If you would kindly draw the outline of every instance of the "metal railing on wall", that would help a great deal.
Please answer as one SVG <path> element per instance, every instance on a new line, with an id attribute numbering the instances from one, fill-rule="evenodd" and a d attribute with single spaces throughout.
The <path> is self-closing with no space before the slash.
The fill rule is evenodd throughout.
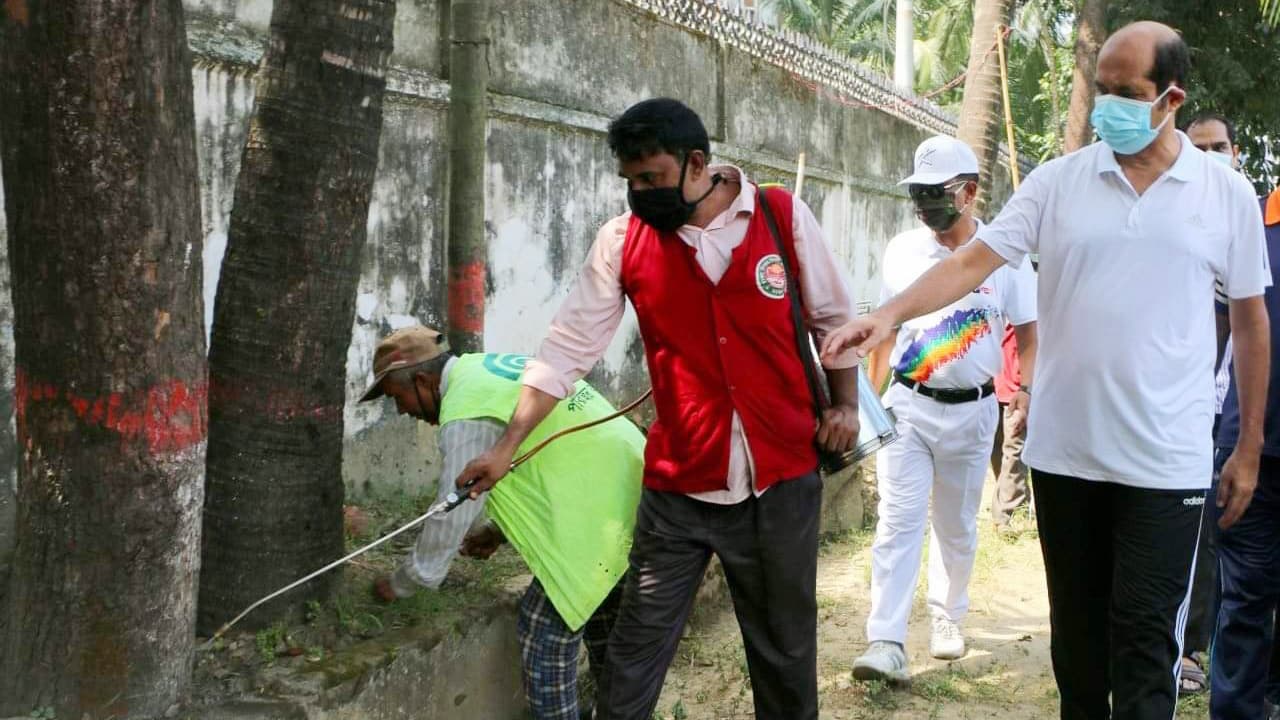
<path id="1" fill-rule="evenodd" d="M 825 45 L 800 33 L 766 24 L 760 11 L 738 0 L 618 0 L 623 3 L 652 14 L 664 20 L 714 39 L 736 49 L 780 67 L 802 80 L 819 84 L 835 95 L 832 99 L 843 104 L 880 110 L 931 131 L 955 135 L 957 118 L 934 103 L 901 93 L 895 89 L 889 79 Z"/>
<path id="2" fill-rule="evenodd" d="M 617 0 L 673 24 L 708 37 L 782 68 L 821 97 L 849 107 L 879 110 L 929 131 L 955 136 L 959 118 L 927 99 L 903 93 L 894 86 L 890 78 L 803 34 L 772 25 L 758 0 Z M 1002 164 L 1008 165 L 1009 148 L 1001 143 L 998 152 Z M 1025 174 L 1035 165 L 1021 158 L 1017 163 Z M 963 74 L 947 85 L 953 86 L 963 79 Z"/>

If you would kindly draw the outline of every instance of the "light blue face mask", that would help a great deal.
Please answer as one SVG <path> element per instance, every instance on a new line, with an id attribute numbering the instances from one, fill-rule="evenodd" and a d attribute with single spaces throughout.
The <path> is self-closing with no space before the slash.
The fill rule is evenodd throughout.
<path id="1" fill-rule="evenodd" d="M 1099 96 L 1095 100 L 1095 105 L 1090 117 L 1091 124 L 1102 140 L 1117 153 L 1124 155 L 1136 154 L 1151 144 L 1172 115 L 1168 113 L 1158 126 L 1152 128 L 1150 124 L 1152 108 L 1173 88 L 1172 84 L 1153 101 L 1143 101 L 1108 94 Z"/>
<path id="2" fill-rule="evenodd" d="M 1208 151 L 1206 154 L 1212 159 L 1234 170 L 1235 169 L 1234 158 L 1231 153 L 1224 153 L 1216 151 Z"/>

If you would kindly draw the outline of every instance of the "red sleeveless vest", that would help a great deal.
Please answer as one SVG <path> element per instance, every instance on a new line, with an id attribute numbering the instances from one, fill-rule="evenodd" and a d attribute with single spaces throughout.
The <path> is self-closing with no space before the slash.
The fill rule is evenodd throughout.
<path id="1" fill-rule="evenodd" d="M 762 212 L 756 208 L 743 241 L 733 252 L 731 264 L 719 282 L 713 285 L 695 260 L 695 250 L 673 233 L 660 233 L 633 215 L 623 244 L 621 282 L 636 311 L 653 388 L 657 417 L 647 436 L 644 484 L 653 490 L 690 493 L 726 489 L 733 411 L 739 414 L 754 464 L 757 487 L 763 490 L 778 481 L 807 474 L 818 466 L 814 442 L 816 423 L 804 371 L 797 354 L 784 268 Z M 792 231 L 792 197 L 782 189 L 765 191 L 793 267 L 797 268 Z"/>

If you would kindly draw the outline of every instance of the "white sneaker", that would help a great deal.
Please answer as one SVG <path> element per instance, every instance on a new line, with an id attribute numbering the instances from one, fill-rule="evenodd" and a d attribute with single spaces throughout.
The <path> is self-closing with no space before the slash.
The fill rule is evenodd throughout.
<path id="1" fill-rule="evenodd" d="M 964 656 L 966 652 L 965 641 L 959 626 L 944 615 L 937 614 L 933 616 L 930 644 L 930 651 L 932 656 L 937 659 L 950 660 L 958 659 Z"/>
<path id="2" fill-rule="evenodd" d="M 855 660 L 852 671 L 854 677 L 859 680 L 866 681 L 878 680 L 893 683 L 903 683 L 909 680 L 906 657 L 901 644 L 889 641 L 873 641 L 863 655 Z"/>

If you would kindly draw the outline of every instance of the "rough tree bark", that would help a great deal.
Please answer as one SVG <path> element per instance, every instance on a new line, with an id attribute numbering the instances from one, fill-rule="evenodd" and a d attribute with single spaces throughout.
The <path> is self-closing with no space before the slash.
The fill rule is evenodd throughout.
<path id="1" fill-rule="evenodd" d="M 198 622 L 201 632 L 210 632 L 252 601 L 338 557 L 343 549 L 341 458 L 346 359 L 353 325 L 355 296 L 382 123 L 382 104 L 395 10 L 394 0 L 275 0 L 269 42 L 258 74 L 255 106 L 236 189 L 227 248 L 217 291 L 210 354 L 210 432 Z M 325 597 L 336 575 L 331 574 L 260 610 L 245 621 L 250 627 L 282 616 L 308 599 Z"/>
<path id="2" fill-rule="evenodd" d="M 981 216 L 987 205 L 997 160 L 1001 125 L 1001 91 L 999 62 L 994 46 L 998 28 L 1008 22 L 1013 0 L 976 0 L 974 12 L 974 22 L 970 44 L 970 51 L 957 136 L 974 150 L 978 160 L 980 177 L 978 197 L 975 204 L 975 215 Z"/>
<path id="3" fill-rule="evenodd" d="M 1080 0 L 1078 7 L 1072 88 L 1068 109 L 1067 125 L 1064 140 L 1064 152 L 1070 152 L 1090 144 L 1093 138 L 1093 132 L 1089 120 L 1095 93 L 1095 76 L 1098 52 L 1106 35 L 1105 17 L 1106 13 L 1106 0 Z"/>
<path id="4" fill-rule="evenodd" d="M 51 708 L 65 718 L 158 717 L 180 698 L 190 678 L 206 421 L 206 378 L 201 283 L 201 233 L 191 69 L 180 0 L 7 0 L 0 11 L 0 130 L 13 293 L 19 485 L 16 542 L 0 646 L 0 715 L 25 714 L 35 708 Z"/>

